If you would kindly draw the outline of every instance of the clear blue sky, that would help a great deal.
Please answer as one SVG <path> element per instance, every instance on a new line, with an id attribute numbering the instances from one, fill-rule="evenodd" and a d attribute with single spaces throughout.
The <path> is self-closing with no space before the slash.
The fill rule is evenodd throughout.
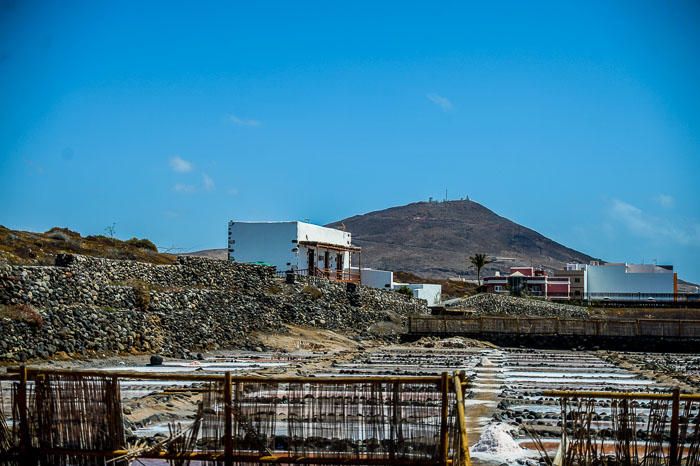
<path id="1" fill-rule="evenodd" d="M 190 250 L 225 246 L 228 219 L 307 219 L 322 224 L 352 215 L 434 197 L 469 197 L 501 214 L 578 250 L 612 261 L 674 263 L 683 278 L 700 282 L 700 3 L 693 1 L 482 2 L 478 4 L 426 2 L 194 2 L 0 1 L 0 225 L 42 231 L 57 225 L 96 235 L 115 221 L 118 237 L 150 237 L 160 246 Z"/>

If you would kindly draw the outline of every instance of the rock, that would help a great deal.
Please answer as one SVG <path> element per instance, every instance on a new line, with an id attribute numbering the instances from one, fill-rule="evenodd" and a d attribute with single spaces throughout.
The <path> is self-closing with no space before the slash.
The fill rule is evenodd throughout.
<path id="1" fill-rule="evenodd" d="M 150 365 L 153 366 L 159 366 L 163 364 L 163 357 L 159 355 L 152 355 L 150 358 Z"/>

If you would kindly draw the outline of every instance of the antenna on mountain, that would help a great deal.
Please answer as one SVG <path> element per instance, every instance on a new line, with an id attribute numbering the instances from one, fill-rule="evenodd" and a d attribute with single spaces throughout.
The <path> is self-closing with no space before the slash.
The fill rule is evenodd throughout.
<path id="1" fill-rule="evenodd" d="M 445 192 L 445 197 L 444 201 L 447 202 L 448 198 L 448 192 L 446 187 Z"/>

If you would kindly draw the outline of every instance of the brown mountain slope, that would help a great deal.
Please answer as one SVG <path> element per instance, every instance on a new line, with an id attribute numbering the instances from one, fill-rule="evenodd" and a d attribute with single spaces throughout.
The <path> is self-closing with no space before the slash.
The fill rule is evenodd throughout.
<path id="1" fill-rule="evenodd" d="M 362 259 L 363 266 L 412 272 L 422 276 L 444 277 L 473 272 L 467 264 L 467 257 L 476 253 L 485 253 L 491 256 L 514 258 L 514 261 L 500 261 L 488 266 L 486 271 L 505 270 L 512 265 L 533 265 L 551 269 L 560 268 L 567 262 L 577 261 L 587 263 L 591 257 L 557 243 L 530 229 L 517 224 L 472 201 L 449 201 L 445 202 L 419 202 L 348 218 L 328 225 L 337 228 L 343 228 L 352 233 L 353 243 L 363 248 Z"/>

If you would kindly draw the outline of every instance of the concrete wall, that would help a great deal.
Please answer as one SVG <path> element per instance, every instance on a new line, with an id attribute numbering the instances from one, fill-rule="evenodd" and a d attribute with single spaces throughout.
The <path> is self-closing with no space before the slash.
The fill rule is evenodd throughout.
<path id="1" fill-rule="evenodd" d="M 674 272 L 658 267 L 648 267 L 647 270 L 654 270 L 654 272 L 628 272 L 629 267 L 625 264 L 614 264 L 612 265 L 588 266 L 587 273 L 587 290 L 591 299 L 603 299 L 594 295 L 596 293 L 640 293 L 643 298 L 645 294 L 672 294 L 674 290 Z"/>
<path id="2" fill-rule="evenodd" d="M 298 230 L 298 241 L 312 241 L 328 243 L 341 246 L 351 246 L 351 234 L 340 230 L 320 226 L 301 222 L 296 222 Z"/>
<path id="3" fill-rule="evenodd" d="M 280 271 L 288 270 L 293 267 L 306 268 L 305 266 L 299 266 L 299 256 L 297 252 L 297 222 L 240 222 L 230 221 L 228 229 L 229 261 L 248 263 L 263 262 L 274 266 Z M 306 261 L 306 255 L 302 260 Z"/>
<path id="4" fill-rule="evenodd" d="M 361 268 L 361 281 L 362 285 L 380 289 L 393 289 L 393 272 L 389 271 L 372 269 L 370 268 Z M 359 269 L 356 267 L 352 267 L 351 270 L 356 272 Z"/>

